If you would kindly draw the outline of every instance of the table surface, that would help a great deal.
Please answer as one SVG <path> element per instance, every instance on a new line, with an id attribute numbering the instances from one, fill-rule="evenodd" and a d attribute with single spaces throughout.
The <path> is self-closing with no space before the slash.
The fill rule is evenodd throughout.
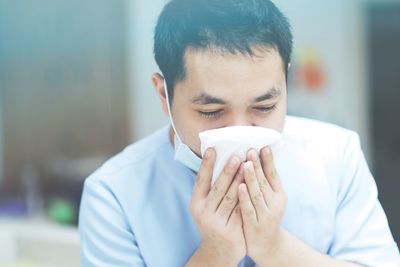
<path id="1" fill-rule="evenodd" d="M 67 267 L 79 266 L 79 237 L 77 227 L 66 226 L 53 223 L 43 218 L 0 218 L 0 265 L 6 267 L 34 267 L 38 266 L 43 267 Z"/>

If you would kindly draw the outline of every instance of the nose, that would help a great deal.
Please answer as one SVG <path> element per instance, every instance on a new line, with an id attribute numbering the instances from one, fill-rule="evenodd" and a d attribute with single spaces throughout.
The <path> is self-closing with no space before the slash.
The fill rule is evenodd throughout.
<path id="1" fill-rule="evenodd" d="M 226 127 L 229 126 L 256 126 L 256 125 L 249 116 L 243 115 L 235 115 L 237 116 L 232 116 L 232 117 L 227 123 Z"/>

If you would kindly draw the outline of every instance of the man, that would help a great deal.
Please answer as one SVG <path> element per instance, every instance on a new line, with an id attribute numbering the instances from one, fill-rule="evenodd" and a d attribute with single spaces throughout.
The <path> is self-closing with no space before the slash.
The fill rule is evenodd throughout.
<path id="1" fill-rule="evenodd" d="M 131 146 L 109 161 L 86 180 L 80 214 L 82 266 L 338 266 L 399 266 L 399 252 L 390 232 L 384 212 L 377 198 L 377 188 L 364 159 L 357 134 L 330 124 L 286 116 L 287 91 L 286 82 L 292 48 L 292 35 L 288 21 L 272 2 L 265 0 L 173 0 L 166 5 L 159 18 L 155 32 L 154 53 L 162 74 L 153 74 L 152 80 L 165 114 L 171 115 L 172 127 L 168 126 Z M 274 162 L 274 156 L 267 146 L 260 153 L 250 148 L 245 163 L 233 156 L 212 187 L 210 182 L 216 155 L 211 147 L 201 159 L 199 133 L 205 130 L 237 125 L 258 126 L 274 129 L 282 133 L 285 143 L 282 163 Z"/>

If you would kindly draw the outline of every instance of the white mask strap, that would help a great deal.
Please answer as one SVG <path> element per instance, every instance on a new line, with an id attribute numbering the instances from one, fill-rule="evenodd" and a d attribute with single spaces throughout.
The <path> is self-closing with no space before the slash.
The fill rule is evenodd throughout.
<path id="1" fill-rule="evenodd" d="M 167 86 L 166 80 L 164 77 L 164 86 L 166 98 L 167 103 L 167 107 L 171 123 L 175 134 L 179 140 L 182 140 L 179 135 L 177 131 L 173 120 L 171 108 Z"/>

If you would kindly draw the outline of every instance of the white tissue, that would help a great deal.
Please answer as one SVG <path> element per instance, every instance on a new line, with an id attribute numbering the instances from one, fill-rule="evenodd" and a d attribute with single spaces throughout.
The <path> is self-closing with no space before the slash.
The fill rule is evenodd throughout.
<path id="1" fill-rule="evenodd" d="M 246 160 L 246 154 L 248 150 L 252 148 L 256 149 L 259 153 L 262 148 L 266 146 L 271 146 L 272 152 L 277 149 L 277 145 L 282 138 L 282 136 L 278 131 L 267 128 L 252 126 L 230 126 L 232 127 L 227 127 L 210 130 L 202 132 L 199 135 L 201 143 L 201 153 L 203 157 L 207 148 L 212 147 L 216 152 L 216 158 L 212 180 L 213 185 L 230 158 L 234 155 L 238 156 L 243 162 Z"/>

